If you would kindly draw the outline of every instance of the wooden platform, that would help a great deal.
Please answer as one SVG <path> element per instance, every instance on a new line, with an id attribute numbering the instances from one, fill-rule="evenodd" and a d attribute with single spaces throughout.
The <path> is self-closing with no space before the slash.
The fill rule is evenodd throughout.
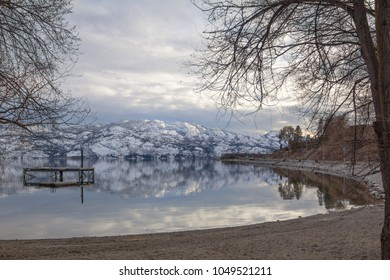
<path id="1" fill-rule="evenodd" d="M 87 184 L 85 183 L 81 184 L 78 182 L 64 181 L 66 182 L 31 182 L 24 185 L 27 186 L 34 186 L 38 188 L 40 187 L 44 188 L 48 187 L 53 188 L 62 188 L 67 187 L 78 186 L 83 185 L 83 186 L 87 185 L 91 185 L 92 184 Z"/>
<path id="2" fill-rule="evenodd" d="M 86 185 L 90 185 L 94 184 L 94 168 L 88 167 L 41 167 L 37 168 L 24 168 L 23 173 L 23 180 L 25 186 L 50 187 L 54 188 L 59 187 L 79 186 Z M 73 181 L 64 181 L 64 173 L 73 173 L 78 173 L 77 180 Z M 49 173 L 48 181 L 44 182 L 38 181 L 36 180 L 39 173 L 43 173 L 44 172 Z"/>

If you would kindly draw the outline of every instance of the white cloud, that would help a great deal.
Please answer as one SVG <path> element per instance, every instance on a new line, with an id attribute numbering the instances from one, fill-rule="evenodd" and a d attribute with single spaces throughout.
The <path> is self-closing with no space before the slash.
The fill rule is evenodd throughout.
<path id="1" fill-rule="evenodd" d="M 205 96 L 201 96 L 193 92 L 194 83 L 186 73 L 184 63 L 201 43 L 200 32 L 205 25 L 204 16 L 189 0 L 169 0 L 165 1 L 145 0 L 98 0 L 74 1 L 74 12 L 69 20 L 76 26 L 81 38 L 81 54 L 73 72 L 76 77 L 69 79 L 64 85 L 72 94 L 85 97 L 94 111 L 97 111 L 98 122 L 109 122 L 122 119 L 159 119 L 167 121 L 186 121 L 201 124 L 210 127 L 225 127 L 230 130 L 249 130 L 256 129 L 266 131 L 280 126 L 280 118 L 290 118 L 290 114 L 280 115 L 277 109 L 271 107 L 248 118 L 243 118 L 244 123 L 230 120 L 228 115 L 221 117 L 212 100 Z"/>

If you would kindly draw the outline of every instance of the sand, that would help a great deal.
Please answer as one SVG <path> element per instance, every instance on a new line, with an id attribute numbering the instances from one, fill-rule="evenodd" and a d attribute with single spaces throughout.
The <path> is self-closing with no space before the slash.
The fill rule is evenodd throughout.
<path id="1" fill-rule="evenodd" d="M 239 227 L 183 232 L 140 235 L 59 239 L 31 240 L 0 240 L 0 259 L 90 259 L 96 260 L 105 259 L 143 259 L 147 260 L 158 259 L 273 259 L 281 260 L 288 259 L 300 260 L 319 259 L 380 259 L 380 236 L 384 214 L 383 200 L 377 204 L 341 212 L 335 212 L 285 221 L 278 221 Z"/>

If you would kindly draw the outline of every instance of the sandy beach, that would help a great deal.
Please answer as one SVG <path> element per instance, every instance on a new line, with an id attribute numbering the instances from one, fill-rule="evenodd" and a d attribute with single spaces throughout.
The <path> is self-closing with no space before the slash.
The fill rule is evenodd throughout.
<path id="1" fill-rule="evenodd" d="M 380 259 L 380 245 L 379 241 L 383 214 L 383 205 L 365 207 L 361 209 L 320 215 L 286 221 L 266 223 L 240 227 L 173 233 L 109 237 L 36 240 L 22 240 L 0 241 L 0 259 L 7 259 L 280 259 Z"/>
<path id="2" fill-rule="evenodd" d="M 138 235 L 60 239 L 30 240 L 12 240 L 0 241 L 0 259 L 118 259 L 248 259 L 275 259 L 280 260 L 287 259 L 302 260 L 315 259 L 380 259 L 380 234 L 384 215 L 383 201 L 377 204 L 340 212 L 334 212 L 285 221 L 278 221 L 239 227 L 184 232 Z M 376 182 L 373 186 L 378 187 Z"/>

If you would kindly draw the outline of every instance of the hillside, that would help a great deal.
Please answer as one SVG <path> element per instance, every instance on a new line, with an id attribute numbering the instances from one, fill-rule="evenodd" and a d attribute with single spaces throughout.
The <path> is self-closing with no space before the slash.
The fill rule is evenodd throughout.
<path id="1" fill-rule="evenodd" d="M 80 155 L 80 148 L 83 147 L 85 156 L 91 157 L 106 158 L 147 159 L 156 158 L 162 159 L 173 158 L 215 158 L 228 153 L 237 154 L 268 154 L 274 151 L 279 147 L 277 133 L 273 132 L 263 135 L 244 135 L 217 128 L 210 129 L 199 125 L 182 122 L 169 123 L 157 120 L 152 121 L 146 120 L 136 120 L 134 121 L 124 121 L 107 124 L 101 124 L 70 127 L 53 132 L 37 132 L 35 136 L 21 134 L 20 131 L 0 130 L 0 146 L 3 156 L 10 157 L 71 157 Z"/>
<path id="2" fill-rule="evenodd" d="M 369 162 L 378 162 L 377 149 L 374 130 L 371 125 L 350 125 L 340 118 L 336 118 L 328 124 L 324 132 L 319 136 L 306 141 L 294 142 L 281 150 L 275 151 L 271 157 L 273 158 L 292 159 L 306 159 L 317 160 L 351 162 L 351 163 L 360 161 Z"/>

